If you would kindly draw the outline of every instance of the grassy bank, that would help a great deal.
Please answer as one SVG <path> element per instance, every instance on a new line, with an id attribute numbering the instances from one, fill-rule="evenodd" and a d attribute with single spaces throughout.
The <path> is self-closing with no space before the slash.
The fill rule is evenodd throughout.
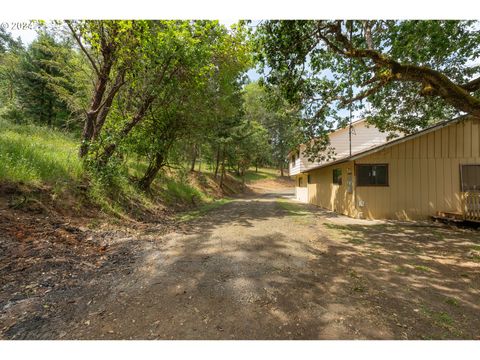
<path id="1" fill-rule="evenodd" d="M 211 173 L 193 173 L 180 169 L 163 171 L 153 183 L 151 192 L 147 194 L 138 189 L 131 178 L 142 175 L 146 165 L 137 159 L 127 159 L 122 167 L 106 180 L 103 176 L 97 176 L 85 171 L 82 162 L 77 156 L 80 140 L 67 133 L 46 127 L 22 124 L 16 124 L 0 119 L 0 183 L 6 184 L 21 185 L 25 188 L 40 188 L 53 194 L 52 198 L 63 199 L 65 194 L 71 195 L 69 203 L 63 204 L 64 207 L 80 208 L 80 203 L 87 201 L 107 213 L 122 217 L 140 217 L 146 213 L 152 214 L 160 207 L 169 207 L 179 211 L 199 208 L 186 218 L 197 212 L 201 213 L 210 207 L 220 204 L 217 200 L 225 196 Z M 237 192 L 241 191 L 241 183 L 232 176 L 227 176 L 226 183 Z M 87 189 L 86 193 L 78 190 L 80 188 Z"/>
<path id="2" fill-rule="evenodd" d="M 33 125 L 16 125 L 4 120 L 0 119 L 0 181 L 11 182 L 15 183 L 19 182 L 29 185 L 38 185 L 45 184 L 54 185 L 60 183 L 75 183 L 81 180 L 83 173 L 82 165 L 77 155 L 79 140 L 74 138 L 67 134 L 47 128 Z"/>

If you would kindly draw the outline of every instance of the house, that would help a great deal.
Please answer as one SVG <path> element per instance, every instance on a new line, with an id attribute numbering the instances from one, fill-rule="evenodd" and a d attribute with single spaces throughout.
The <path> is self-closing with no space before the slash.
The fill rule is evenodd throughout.
<path id="1" fill-rule="evenodd" d="M 377 129 L 367 128 L 366 124 L 359 123 L 352 133 L 352 153 L 344 151 L 349 145 L 347 128 L 330 134 L 331 145 L 335 148 L 339 147 L 338 155 L 332 160 L 314 164 L 305 160 L 300 148 L 300 154 L 294 152 L 290 154 L 290 175 L 295 177 L 297 199 L 352 217 L 374 219 L 400 219 L 404 220 L 425 219 L 438 214 L 448 214 L 480 222 L 480 119 L 465 116 L 438 123 L 419 132 L 388 141 Z"/>
<path id="2" fill-rule="evenodd" d="M 305 177 L 298 174 L 305 173 L 309 170 L 331 162 L 327 160 L 311 162 L 304 153 L 307 145 L 301 144 L 297 149 L 289 153 L 289 175 L 296 178 L 296 187 L 295 192 L 297 200 L 304 202 L 308 202 L 307 187 Z M 351 140 L 351 150 L 352 154 L 383 144 L 387 143 L 387 134 L 379 131 L 376 127 L 367 124 L 366 119 L 362 119 L 352 123 Z M 350 133 L 348 128 L 341 128 L 329 134 L 330 147 L 334 152 L 334 159 L 341 159 L 350 155 Z"/>

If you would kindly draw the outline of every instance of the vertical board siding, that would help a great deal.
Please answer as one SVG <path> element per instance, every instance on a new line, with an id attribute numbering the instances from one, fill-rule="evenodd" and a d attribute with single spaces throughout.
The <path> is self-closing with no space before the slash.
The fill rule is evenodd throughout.
<path id="1" fill-rule="evenodd" d="M 462 212 L 464 197 L 460 189 L 460 164 L 480 164 L 480 119 L 467 119 L 450 125 L 356 160 L 355 164 L 387 163 L 389 167 L 389 187 L 354 187 L 354 194 L 347 194 L 347 168 L 354 170 L 354 162 L 348 162 L 311 171 L 315 183 L 309 185 L 309 202 L 346 215 L 355 216 L 359 213 L 368 218 L 384 218 L 412 220 L 417 219 L 424 219 L 439 212 Z M 332 170 L 337 167 L 342 168 L 343 184 L 339 186 L 332 184 Z M 364 207 L 357 206 L 360 199 L 366 203 Z M 355 186 L 355 173 L 353 178 Z"/>

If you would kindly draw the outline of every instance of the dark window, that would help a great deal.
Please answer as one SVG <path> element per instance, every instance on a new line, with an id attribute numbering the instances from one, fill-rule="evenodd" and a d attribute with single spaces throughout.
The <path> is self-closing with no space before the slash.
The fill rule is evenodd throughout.
<path id="1" fill-rule="evenodd" d="M 374 165 L 357 165 L 356 170 L 357 186 L 388 186 L 388 164 L 376 164 Z"/>
<path id="2" fill-rule="evenodd" d="M 341 185 L 342 183 L 342 170 L 340 169 L 333 169 L 333 183 L 336 184 Z"/>
<path id="3" fill-rule="evenodd" d="M 307 176 L 307 183 L 310 184 L 311 184 L 311 176 L 309 173 Z"/>
<path id="4" fill-rule="evenodd" d="M 474 190 L 480 191 L 480 165 L 461 165 L 461 191 L 470 191 Z"/>
<path id="5" fill-rule="evenodd" d="M 299 177 L 298 180 L 298 186 L 301 187 L 303 186 L 303 177 Z"/>

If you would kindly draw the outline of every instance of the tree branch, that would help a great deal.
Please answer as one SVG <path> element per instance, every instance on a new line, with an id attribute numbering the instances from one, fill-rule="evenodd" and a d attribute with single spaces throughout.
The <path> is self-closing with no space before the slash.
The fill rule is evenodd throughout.
<path id="1" fill-rule="evenodd" d="M 94 60 L 86 49 L 82 43 L 80 38 L 72 26 L 70 20 L 65 20 L 65 22 L 69 28 L 76 41 L 80 47 L 82 51 L 87 57 L 95 71 L 98 77 L 99 75 L 100 77 L 100 73 L 97 65 Z"/>
<path id="2" fill-rule="evenodd" d="M 435 95 L 439 96 L 456 108 L 467 113 L 480 117 L 480 99 L 472 96 L 469 92 L 480 88 L 480 77 L 464 85 L 459 85 L 450 80 L 446 75 L 429 67 L 406 64 L 402 64 L 396 61 L 384 54 L 372 49 L 355 48 L 350 42 L 346 36 L 342 33 L 341 23 L 337 22 L 329 26 L 329 31 L 339 43 L 343 45 L 344 49 L 340 48 L 331 41 L 323 34 L 318 35 L 331 49 L 344 56 L 357 59 L 363 62 L 364 59 L 369 59 L 379 68 L 386 68 L 391 71 L 386 75 L 389 81 L 410 81 L 422 84 L 421 95 Z M 369 94 L 373 93 L 386 83 L 381 83 L 372 89 L 366 90 Z"/>
<path id="3" fill-rule="evenodd" d="M 461 85 L 461 87 L 467 91 L 472 92 L 477 90 L 480 89 L 480 77 L 477 78 L 465 84 Z"/>

